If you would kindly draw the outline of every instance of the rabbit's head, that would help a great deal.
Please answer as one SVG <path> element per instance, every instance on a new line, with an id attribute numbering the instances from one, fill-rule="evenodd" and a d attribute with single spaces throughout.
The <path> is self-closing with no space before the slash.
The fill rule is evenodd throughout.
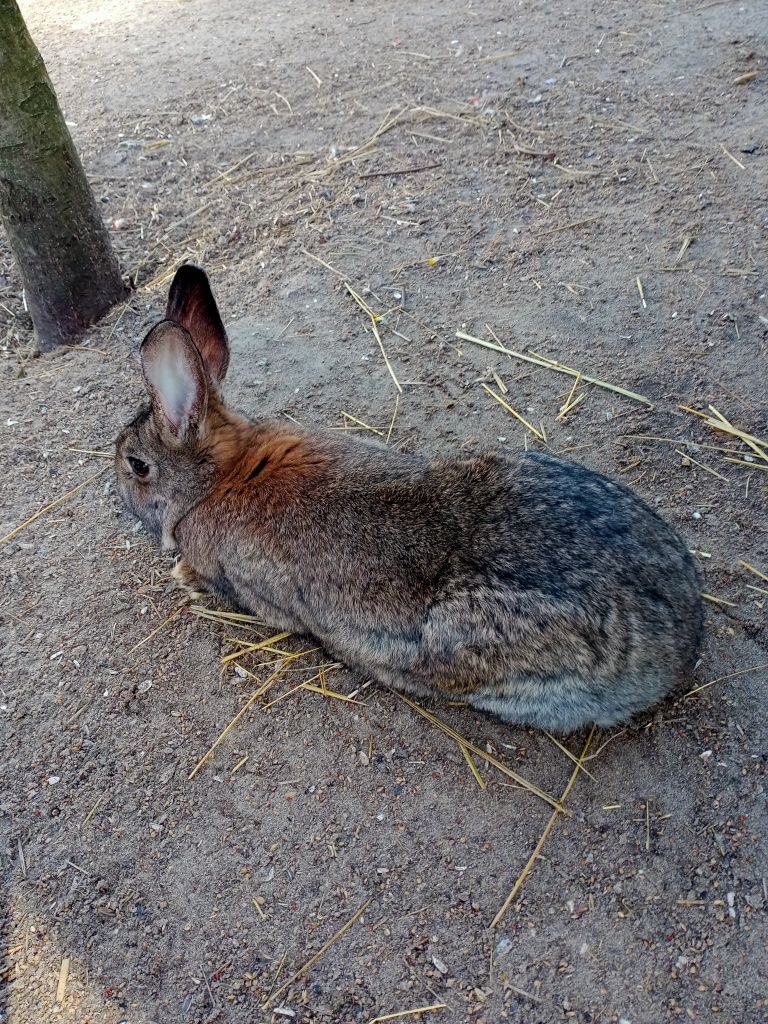
<path id="1" fill-rule="evenodd" d="M 140 356 L 149 402 L 120 434 L 116 448 L 116 471 L 119 490 L 127 506 L 166 549 L 174 548 L 174 528 L 181 518 L 210 491 L 217 466 L 216 451 L 226 414 L 219 392 L 229 361 L 228 340 L 205 272 L 193 265 L 184 265 L 178 270 L 170 288 L 165 318 L 148 333 L 141 346 Z"/>

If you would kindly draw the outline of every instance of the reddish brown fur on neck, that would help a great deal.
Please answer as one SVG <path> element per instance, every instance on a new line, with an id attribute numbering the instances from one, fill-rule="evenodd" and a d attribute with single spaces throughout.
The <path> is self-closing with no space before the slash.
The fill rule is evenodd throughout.
<path id="1" fill-rule="evenodd" d="M 261 482 L 279 475 L 281 484 L 306 482 L 317 475 L 329 459 L 312 439 L 280 424 L 254 423 L 214 399 L 207 415 L 204 448 L 218 469 L 217 476 L 220 482 L 212 496 L 214 501 L 225 494 L 244 490 L 256 477 Z"/>

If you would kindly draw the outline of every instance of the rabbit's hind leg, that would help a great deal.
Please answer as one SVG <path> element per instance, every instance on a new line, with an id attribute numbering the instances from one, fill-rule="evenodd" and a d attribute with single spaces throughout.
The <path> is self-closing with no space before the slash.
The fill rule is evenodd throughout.
<path id="1" fill-rule="evenodd" d="M 607 728 L 625 721 L 636 712 L 644 709 L 651 702 L 646 700 L 638 702 L 627 699 L 626 691 L 622 697 L 621 687 L 596 686 L 574 676 L 520 679 L 505 684 L 494 690 L 489 689 L 466 696 L 467 703 L 480 710 L 493 714 L 505 722 L 526 725 L 559 733 L 568 733 L 592 724 Z"/>

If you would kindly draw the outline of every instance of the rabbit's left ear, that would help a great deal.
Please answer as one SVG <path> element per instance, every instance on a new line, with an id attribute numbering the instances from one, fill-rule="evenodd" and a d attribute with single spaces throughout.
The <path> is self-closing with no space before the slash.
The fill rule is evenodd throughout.
<path id="1" fill-rule="evenodd" d="M 191 431 L 195 431 L 205 418 L 208 400 L 208 381 L 202 358 L 188 331 L 173 322 L 166 320 L 156 325 L 148 334 L 141 345 L 140 354 L 143 373 L 153 410 L 174 440 L 184 441 Z"/>
<path id="2" fill-rule="evenodd" d="M 184 264 L 177 271 L 170 287 L 166 312 L 166 319 L 180 325 L 188 331 L 201 356 L 210 380 L 217 386 L 223 381 L 228 367 L 230 352 L 227 336 L 206 274 L 202 269 L 192 264 Z"/>

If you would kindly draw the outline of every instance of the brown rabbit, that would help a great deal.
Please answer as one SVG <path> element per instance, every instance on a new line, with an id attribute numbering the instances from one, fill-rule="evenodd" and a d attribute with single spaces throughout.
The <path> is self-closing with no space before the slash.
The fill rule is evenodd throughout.
<path id="1" fill-rule="evenodd" d="M 229 363 L 228 341 L 205 273 L 188 264 L 178 270 L 170 290 L 166 318 L 150 331 L 140 349 L 149 403 L 118 438 L 116 460 L 119 487 L 126 504 L 165 547 L 182 553 L 176 576 L 282 628 L 314 636 L 332 656 L 368 676 L 419 696 L 455 697 L 507 720 L 565 732 L 589 723 L 611 726 L 663 699 L 693 667 L 702 630 L 702 602 L 696 568 L 682 539 L 630 490 L 580 466 L 534 452 L 446 461 L 404 454 L 360 440 L 307 432 L 285 422 L 252 420 L 226 406 L 219 391 Z"/>

